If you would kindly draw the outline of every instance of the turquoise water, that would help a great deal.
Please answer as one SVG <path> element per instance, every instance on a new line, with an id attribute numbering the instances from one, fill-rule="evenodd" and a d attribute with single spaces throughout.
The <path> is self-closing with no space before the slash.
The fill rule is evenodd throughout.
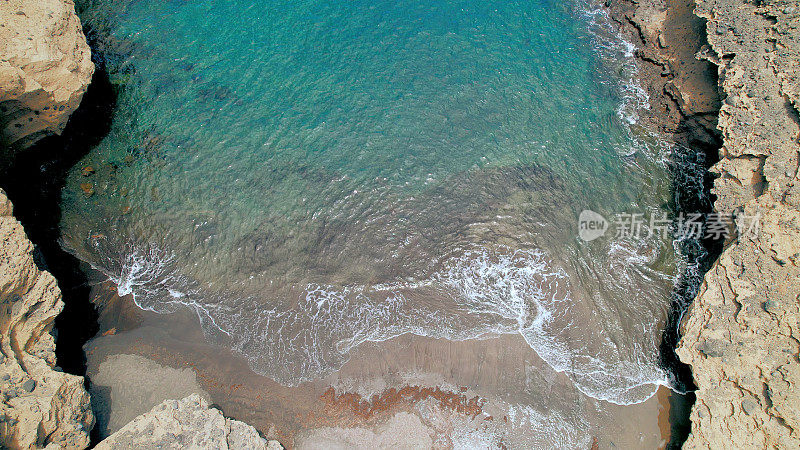
<path id="1" fill-rule="evenodd" d="M 599 18 L 582 13 L 583 4 L 557 1 L 344 2 L 130 1 L 79 1 L 83 21 L 99 31 L 109 72 L 120 93 L 111 133 L 75 169 L 64 192 L 62 229 L 65 246 L 117 282 L 121 294 L 132 293 L 139 307 L 162 313 L 188 307 L 196 311 L 209 337 L 247 356 L 253 369 L 290 386 L 340 368 L 355 345 L 409 333 L 457 340 L 518 332 L 549 365 L 572 376 L 576 386 L 589 396 L 622 404 L 645 400 L 669 377 L 657 365 L 657 350 L 675 272 L 675 254 L 669 240 L 577 239 L 577 215 L 586 208 L 605 214 L 661 211 L 669 197 L 669 182 L 657 143 L 633 137 L 636 110 L 644 101 L 631 86 L 628 47 L 591 31 Z"/>

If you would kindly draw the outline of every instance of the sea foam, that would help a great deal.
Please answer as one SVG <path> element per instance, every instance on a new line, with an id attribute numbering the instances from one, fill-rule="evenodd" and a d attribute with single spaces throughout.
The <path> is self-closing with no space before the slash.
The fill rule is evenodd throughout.
<path id="1" fill-rule="evenodd" d="M 455 340 L 478 339 L 505 334 L 520 334 L 537 354 L 555 370 L 569 375 L 579 390 L 592 397 L 620 404 L 638 403 L 649 398 L 660 384 L 667 384 L 667 375 L 654 363 L 653 348 L 625 348 L 618 355 L 602 347 L 614 348 L 617 337 L 602 330 L 583 330 L 582 317 L 595 313 L 573 299 L 567 273 L 554 265 L 543 250 L 472 249 L 445 262 L 442 270 L 423 280 L 401 281 L 370 286 L 340 286 L 311 284 L 291 289 L 298 297 L 293 307 L 280 307 L 266 298 L 240 298 L 228 293 L 211 293 L 181 274 L 173 264 L 174 258 L 153 244 L 137 250 L 128 245 L 128 254 L 118 258 L 117 272 L 104 271 L 117 283 L 120 295 L 131 293 L 138 307 L 160 313 L 172 312 L 183 306 L 195 311 L 208 335 L 246 357 L 254 370 L 287 385 L 294 385 L 321 377 L 339 368 L 347 361 L 352 350 L 367 341 L 380 342 L 405 334 Z M 622 327 L 625 318 L 609 315 L 607 320 Z M 644 323 L 644 336 L 657 325 Z"/>

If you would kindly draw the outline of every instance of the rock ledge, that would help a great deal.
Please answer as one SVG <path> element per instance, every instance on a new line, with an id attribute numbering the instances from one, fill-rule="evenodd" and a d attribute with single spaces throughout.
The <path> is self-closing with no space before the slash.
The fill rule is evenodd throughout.
<path id="1" fill-rule="evenodd" d="M 90 51 L 72 0 L 5 0 L 0 3 L 0 145 L 18 149 L 28 147 L 44 136 L 62 133 L 70 115 L 76 110 L 91 81 L 94 70 Z"/>
<path id="2" fill-rule="evenodd" d="M 62 373 L 55 366 L 55 344 L 51 332 L 54 320 L 64 306 L 56 281 L 50 273 L 38 269 L 33 256 L 33 245 L 26 236 L 22 226 L 12 215 L 12 207 L 4 192 L 0 189 L 0 352 L 0 447 L 6 448 L 37 448 L 53 445 L 68 449 L 85 448 L 89 443 L 89 432 L 94 424 L 89 395 L 84 389 L 83 377 Z"/>
<path id="3" fill-rule="evenodd" d="M 172 448 L 176 449 L 191 448 L 236 449 L 257 449 L 280 450 L 284 448 L 276 441 L 268 441 L 262 438 L 253 427 L 242 422 L 225 418 L 219 410 L 209 407 L 208 403 L 196 393 L 181 400 L 166 400 L 148 412 L 139 416 L 99 444 L 95 449 L 102 450 L 116 448 Z"/>

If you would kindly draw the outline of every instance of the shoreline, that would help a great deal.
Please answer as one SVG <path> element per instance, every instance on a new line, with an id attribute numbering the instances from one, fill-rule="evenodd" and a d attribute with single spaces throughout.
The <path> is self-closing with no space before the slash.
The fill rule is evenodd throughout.
<path id="1" fill-rule="evenodd" d="M 71 139 L 72 133 L 69 128 L 65 133 L 63 137 L 51 138 L 54 140 L 59 140 L 66 141 Z M 642 122 L 648 121 L 652 121 L 657 124 L 660 119 L 657 118 L 647 117 L 643 116 Z M 86 342 L 91 336 L 84 335 L 78 338 L 78 342 Z M 66 321 L 62 323 L 62 329 L 64 331 L 69 330 L 69 327 L 64 325 L 63 324 L 67 324 L 72 321 Z M 644 85 L 646 80 L 644 76 L 644 70 L 640 74 L 640 80 Z M 57 142 L 53 144 L 49 144 L 54 148 L 66 144 L 61 144 Z M 89 101 L 91 97 L 87 95 L 87 105 L 90 105 L 92 103 Z M 637 56 L 637 62 L 646 61 L 646 60 L 641 58 Z M 45 142 L 40 145 L 45 148 L 50 142 Z M 71 333 L 66 333 L 62 332 L 60 335 L 66 337 Z M 36 150 L 31 150 L 30 155 L 38 153 Z M 651 96 L 651 100 L 658 98 L 658 96 Z M 81 123 L 78 121 L 73 119 L 73 123 Z M 83 129 L 83 127 L 75 125 L 78 129 Z M 77 119 L 80 115 L 80 110 L 79 113 L 75 115 Z M 105 83 L 108 83 L 107 76 L 104 80 Z M 35 160 L 36 159 L 31 155 L 31 159 Z M 85 371 L 85 366 L 82 366 L 83 370 Z M 80 280 L 84 283 L 87 282 L 84 280 Z M 78 368 L 77 371 L 81 371 L 81 368 Z M 101 77 L 102 75 L 102 71 L 97 71 L 100 72 Z M 91 33 L 87 33 L 87 35 L 91 35 Z M 95 83 L 92 85 L 94 86 L 97 84 Z M 97 439 L 95 435 L 95 442 Z M 113 99 L 109 99 L 112 101 L 113 103 Z M 70 167 L 68 167 L 64 170 L 66 170 Z M 25 199 L 21 201 L 26 201 Z"/>
<path id="2" fill-rule="evenodd" d="M 640 123 L 658 130 L 677 145 L 696 150 L 688 154 L 691 163 L 706 169 L 702 182 L 702 199 L 676 193 L 676 211 L 707 212 L 722 210 L 737 203 L 724 196 L 716 209 L 711 209 L 713 177 L 707 169 L 718 163 L 722 139 L 716 128 L 716 119 L 720 106 L 715 65 L 711 63 L 713 52 L 705 41 L 706 22 L 693 14 L 694 2 L 646 0 L 635 3 L 628 0 L 607 0 L 604 5 L 621 32 L 637 43 L 636 62 L 639 68 L 639 80 L 650 95 L 651 112 L 641 114 Z M 81 375 L 86 373 L 86 357 L 82 345 L 91 338 L 112 337 L 122 329 L 100 337 L 97 332 L 104 322 L 86 319 L 92 316 L 95 305 L 91 302 L 88 277 L 80 267 L 80 262 L 60 248 L 58 240 L 59 183 L 63 183 L 63 173 L 80 150 L 59 152 L 64 149 L 88 148 L 90 141 L 104 134 L 88 135 L 86 131 L 96 127 L 94 120 L 111 118 L 109 112 L 113 107 L 113 89 L 100 69 L 93 81 L 82 105 L 70 121 L 62 137 L 47 138 L 26 153 L 18 155 L 2 185 L 17 206 L 17 215 L 37 247 L 39 263 L 54 273 L 64 292 L 67 309 L 57 320 L 58 338 L 56 350 L 59 365 L 69 373 Z M 695 294 L 708 295 L 703 278 L 713 283 L 717 274 L 704 275 L 710 269 L 718 271 L 722 243 L 707 241 L 687 249 L 697 271 L 685 274 L 673 297 L 670 317 L 662 339 L 662 363 L 678 372 L 679 384 L 693 388 L 693 375 L 688 366 L 681 362 L 674 350 L 680 347 L 679 341 L 694 322 L 687 308 L 701 311 L 708 307 L 695 298 Z M 697 408 L 692 408 L 694 394 L 684 396 L 659 389 L 655 396 L 660 405 L 670 404 L 667 414 L 658 413 L 658 424 L 663 436 L 668 427 L 671 438 L 667 448 L 680 447 L 700 421 L 711 430 L 708 416 Z M 346 396 L 345 406 L 359 408 L 364 399 Z M 32 179 L 45 188 L 35 192 L 25 192 Z M 677 166 L 673 175 L 679 186 L 686 175 Z M 740 406 L 747 415 L 755 408 L 745 399 Z M 694 60 L 697 52 L 709 55 L 708 60 Z M 329 397 L 336 404 L 340 398 L 335 390 Z M 692 331 L 696 343 L 700 332 Z M 695 357 L 693 364 L 706 364 Z M 95 324 L 94 328 L 85 328 L 87 322 Z M 352 395 L 346 388 L 341 395 Z M 772 405 L 764 408 L 768 415 Z M 124 305 L 120 314 L 126 315 Z M 99 441 L 95 433 L 93 443 Z M 691 411 L 693 422 L 688 422 Z"/>
<path id="3" fill-rule="evenodd" d="M 112 286 L 97 293 L 104 299 L 106 312 L 114 318 L 120 313 L 127 317 L 122 326 L 112 330 L 108 326 L 119 325 L 119 321 L 106 322 L 101 328 L 102 335 L 89 342 L 86 349 L 90 356 L 89 376 L 103 381 L 96 389 L 111 397 L 123 395 L 130 383 L 124 379 L 135 358 L 148 366 L 157 367 L 152 372 L 190 369 L 199 394 L 205 394 L 227 414 L 254 426 L 270 439 L 277 439 L 289 447 L 310 442 L 322 436 L 345 436 L 353 430 L 378 430 L 401 414 L 423 417 L 430 407 L 438 411 L 434 421 L 423 420 L 425 433 L 441 433 L 443 424 L 460 423 L 467 430 L 479 431 L 488 427 L 493 438 L 512 441 L 527 413 L 523 406 L 529 402 L 539 408 L 550 399 L 563 406 L 551 410 L 551 421 L 563 414 L 580 414 L 583 422 L 595 423 L 594 427 L 575 429 L 559 424 L 574 440 L 572 445 L 588 446 L 592 437 L 605 446 L 611 443 L 637 445 L 643 433 L 654 448 L 665 438 L 669 426 L 668 389 L 661 387 L 657 395 L 642 404 L 621 406 L 589 398 L 577 391 L 568 376 L 553 371 L 531 350 L 520 336 L 511 335 L 482 340 L 452 341 L 407 335 L 378 343 L 368 343 L 359 347 L 341 369 L 323 378 L 294 387 L 283 386 L 250 370 L 246 360 L 225 348 L 204 343 L 196 316 L 188 312 L 161 315 L 135 309 L 130 298 L 119 298 Z M 528 438 L 543 439 L 545 429 L 534 421 L 526 426 L 542 434 Z M 111 401 L 121 407 L 115 414 L 132 414 L 131 407 Z M 154 393 L 162 389 L 158 383 L 153 384 Z M 508 407 L 518 415 L 513 420 Z M 117 381 L 108 377 L 116 373 Z M 508 392 L 509 385 L 518 387 Z"/>
<path id="4" fill-rule="evenodd" d="M 648 111 L 643 112 L 641 119 L 645 126 L 656 130 L 672 143 L 675 160 L 672 165 L 673 179 L 674 213 L 709 213 L 713 211 L 712 197 L 713 177 L 709 170 L 718 159 L 718 152 L 722 145 L 721 134 L 716 128 L 716 117 L 721 104 L 717 86 L 716 68 L 708 61 L 696 59 L 695 54 L 708 48 L 703 19 L 694 15 L 694 1 L 644 0 L 637 2 L 626 0 L 607 0 L 604 6 L 621 33 L 636 46 L 635 57 L 640 82 L 648 93 L 651 105 Z M 690 414 L 695 401 L 693 376 L 690 367 L 681 361 L 675 351 L 681 339 L 680 325 L 681 320 L 696 296 L 704 276 L 721 252 L 721 242 L 705 240 L 683 244 L 682 254 L 686 257 L 688 265 L 675 287 L 669 315 L 662 337 L 661 348 L 661 364 L 677 376 L 677 387 L 687 392 L 683 395 L 672 390 L 669 397 L 671 438 L 667 448 L 680 448 L 688 438 L 691 431 Z M 684 173 L 690 165 L 703 171 L 701 179 L 692 179 Z"/>

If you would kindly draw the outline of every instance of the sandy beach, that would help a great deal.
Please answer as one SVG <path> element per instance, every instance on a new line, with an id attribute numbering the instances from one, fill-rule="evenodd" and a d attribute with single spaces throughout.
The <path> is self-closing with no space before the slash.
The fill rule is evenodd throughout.
<path id="1" fill-rule="evenodd" d="M 656 448 L 665 446 L 670 434 L 670 390 L 663 388 L 643 404 L 624 406 L 599 401 L 580 393 L 566 375 L 556 372 L 544 363 L 519 335 L 506 335 L 481 340 L 451 341 L 406 335 L 379 343 L 368 343 L 359 347 L 345 365 L 325 378 L 293 387 L 283 386 L 250 370 L 245 359 L 223 348 L 205 343 L 196 315 L 185 313 L 159 315 L 131 308 L 131 297 L 119 298 L 108 284 L 95 287 L 96 302 L 101 302 L 101 335 L 87 344 L 88 374 L 93 383 L 91 390 L 103 413 L 98 415 L 100 433 L 111 433 L 128 418 L 143 412 L 174 393 L 167 386 L 204 396 L 231 417 L 252 424 L 269 439 L 277 439 L 289 448 L 312 448 L 324 442 L 326 446 L 367 448 L 377 445 L 390 445 L 389 436 L 397 436 L 401 426 L 408 447 L 453 447 L 453 437 L 468 432 L 489 444 L 513 447 L 517 444 L 559 442 L 568 445 L 635 448 Z M 134 402 L 121 400 L 134 385 L 146 401 Z"/>

